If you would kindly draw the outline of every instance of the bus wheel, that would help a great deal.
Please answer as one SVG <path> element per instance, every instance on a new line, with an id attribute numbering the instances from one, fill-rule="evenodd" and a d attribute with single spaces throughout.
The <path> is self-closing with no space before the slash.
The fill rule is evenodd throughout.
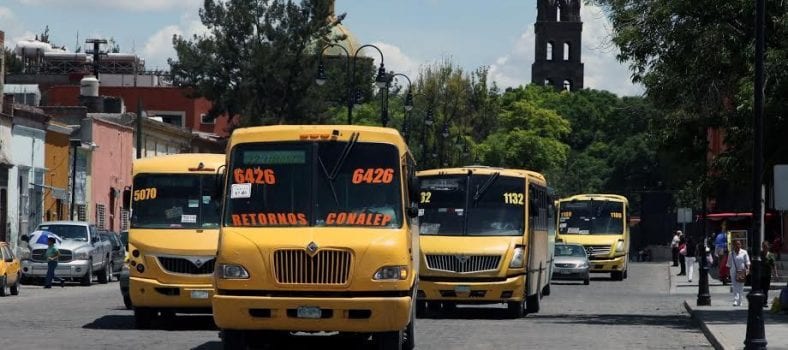
<path id="1" fill-rule="evenodd" d="M 409 323 L 406 328 L 404 334 L 403 346 L 401 347 L 405 350 L 413 350 L 415 347 L 415 333 L 414 329 L 415 325 L 415 317 L 412 313 Z"/>
<path id="2" fill-rule="evenodd" d="M 248 347 L 246 336 L 245 332 L 240 330 L 222 330 L 220 335 L 222 340 L 222 348 L 228 350 L 233 349 L 247 349 Z"/>
<path id="3" fill-rule="evenodd" d="M 622 281 L 623 279 L 623 272 L 621 271 L 614 271 L 612 272 L 611 273 L 611 279 L 612 279 L 616 281 Z"/>
<path id="4" fill-rule="evenodd" d="M 153 320 L 157 314 L 156 310 L 148 308 L 134 308 L 135 327 L 138 329 L 150 329 L 152 325 Z"/>
<path id="5" fill-rule="evenodd" d="M 511 302 L 507 302 L 507 310 L 510 317 L 516 319 L 521 318 L 525 316 L 525 308 L 524 301 L 509 301 Z"/>
<path id="6" fill-rule="evenodd" d="M 388 332 L 381 332 L 373 334 L 373 339 L 376 344 L 377 349 L 384 350 L 402 350 L 403 348 L 404 333 L 401 329 L 400 331 Z"/>
<path id="7" fill-rule="evenodd" d="M 536 293 L 536 294 L 529 296 L 526 297 L 526 312 L 529 313 L 538 313 L 540 310 L 540 293 Z"/>

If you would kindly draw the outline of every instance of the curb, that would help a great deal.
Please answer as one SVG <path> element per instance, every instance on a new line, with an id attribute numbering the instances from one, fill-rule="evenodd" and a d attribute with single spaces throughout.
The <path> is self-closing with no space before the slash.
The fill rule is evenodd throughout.
<path id="1" fill-rule="evenodd" d="M 696 317 L 689 303 L 685 300 L 683 304 L 686 310 L 694 321 L 698 323 L 702 331 L 707 339 L 714 348 L 716 350 L 733 350 L 733 348 L 728 348 L 723 345 L 720 341 L 708 327 L 706 323 Z"/>

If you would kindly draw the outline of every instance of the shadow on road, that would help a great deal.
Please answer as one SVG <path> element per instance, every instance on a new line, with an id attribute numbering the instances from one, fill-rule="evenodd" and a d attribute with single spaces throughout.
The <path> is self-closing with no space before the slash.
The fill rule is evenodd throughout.
<path id="1" fill-rule="evenodd" d="M 319 348 L 356 350 L 354 349 L 368 349 L 372 347 L 373 343 L 368 336 L 341 334 L 318 334 L 314 335 L 306 334 L 284 335 L 279 335 L 273 338 L 264 334 L 260 334 L 253 337 L 251 348 L 256 349 L 267 349 L 312 350 Z M 221 341 L 210 341 L 192 349 L 195 350 L 207 350 L 222 349 L 222 345 Z"/>
<path id="2" fill-rule="evenodd" d="M 448 310 L 444 309 L 430 311 L 417 317 L 421 319 L 474 319 L 497 320 L 511 319 L 506 308 L 487 306 L 489 307 L 479 306 L 458 306 Z"/>
<path id="3" fill-rule="evenodd" d="M 188 330 L 218 330 L 213 321 L 212 316 L 208 315 L 186 315 L 182 316 L 178 315 L 173 317 L 160 317 L 153 321 L 152 329 L 165 330 L 175 330 L 179 331 Z M 107 315 L 99 318 L 90 323 L 86 324 L 82 328 L 88 329 L 111 330 L 136 330 L 134 323 L 134 315 Z"/>
<path id="4" fill-rule="evenodd" d="M 543 315 L 538 314 L 533 316 L 541 321 L 547 321 L 558 324 L 578 324 L 612 326 L 660 326 L 676 329 L 697 330 L 691 318 L 687 316 L 667 315 L 624 314 L 565 314 Z"/>

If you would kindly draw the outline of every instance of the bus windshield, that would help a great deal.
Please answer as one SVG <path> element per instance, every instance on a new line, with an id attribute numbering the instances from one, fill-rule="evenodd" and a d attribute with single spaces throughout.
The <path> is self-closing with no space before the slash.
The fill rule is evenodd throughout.
<path id="1" fill-rule="evenodd" d="M 219 211 L 215 193 L 216 183 L 215 174 L 160 174 L 146 173 L 135 175 L 133 182 L 131 228 L 218 228 L 219 222 Z"/>
<path id="2" fill-rule="evenodd" d="M 237 145 L 232 151 L 228 173 L 229 197 L 226 203 L 225 225 L 238 227 L 249 226 L 334 226 L 399 228 L 402 224 L 402 198 L 399 164 L 399 151 L 394 145 L 351 141 L 251 143 Z"/>
<path id="3" fill-rule="evenodd" d="M 623 203 L 604 200 L 585 200 L 583 201 L 569 201 L 560 203 L 559 224 L 560 234 L 595 235 L 618 235 L 623 233 L 624 224 Z"/>
<path id="4" fill-rule="evenodd" d="M 462 175 L 421 177 L 420 209 L 420 235 L 468 236 L 518 236 L 523 234 L 524 224 L 525 180 L 521 178 L 495 175 Z"/>

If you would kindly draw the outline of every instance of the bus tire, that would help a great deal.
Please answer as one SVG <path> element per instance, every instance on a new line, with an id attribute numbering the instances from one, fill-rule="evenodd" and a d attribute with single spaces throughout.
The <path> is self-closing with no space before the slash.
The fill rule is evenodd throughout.
<path id="1" fill-rule="evenodd" d="M 415 316 L 412 312 L 410 320 L 404 332 L 404 337 L 402 349 L 406 350 L 413 350 L 415 347 Z"/>
<path id="2" fill-rule="evenodd" d="M 525 315 L 525 307 L 524 300 L 519 301 L 513 301 L 507 302 L 507 309 L 508 313 L 511 318 L 516 319 L 523 318 Z"/>
<path id="3" fill-rule="evenodd" d="M 611 279 L 612 279 L 616 281 L 622 281 L 623 279 L 623 272 L 621 271 L 614 271 L 612 272 L 611 273 Z"/>
<path id="4" fill-rule="evenodd" d="M 222 348 L 226 350 L 244 349 L 248 349 L 248 344 L 245 332 L 240 330 L 222 330 L 221 333 L 222 344 Z"/>
<path id="5" fill-rule="evenodd" d="M 529 296 L 526 297 L 526 312 L 529 313 L 538 313 L 540 310 L 540 293 L 536 293 L 536 294 Z"/>
<path id="6" fill-rule="evenodd" d="M 376 344 L 377 349 L 382 350 L 402 350 L 403 348 L 404 333 L 401 329 L 400 331 L 373 333 L 373 339 Z"/>

